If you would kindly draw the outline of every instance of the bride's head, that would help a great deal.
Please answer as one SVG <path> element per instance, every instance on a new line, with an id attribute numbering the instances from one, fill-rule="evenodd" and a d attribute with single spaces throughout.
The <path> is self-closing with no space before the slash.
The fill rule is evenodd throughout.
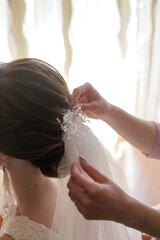
<path id="1" fill-rule="evenodd" d="M 62 140 L 62 131 L 60 125 L 57 120 L 57 118 L 61 119 L 65 111 L 70 108 L 70 94 L 66 83 L 63 78 L 56 69 L 44 62 L 36 59 L 21 59 L 5 64 L 0 64 L 0 152 L 13 158 L 26 160 L 30 162 L 35 166 L 40 168 L 41 172 L 46 176 L 57 177 L 57 167 L 64 153 L 64 144 Z"/>

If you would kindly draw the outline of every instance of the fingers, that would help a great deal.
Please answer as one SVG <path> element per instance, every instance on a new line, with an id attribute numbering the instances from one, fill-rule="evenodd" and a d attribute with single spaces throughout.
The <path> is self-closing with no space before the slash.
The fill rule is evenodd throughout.
<path id="1" fill-rule="evenodd" d="M 92 86 L 90 83 L 86 83 L 82 85 L 77 88 L 74 89 L 72 95 L 72 106 L 74 106 L 79 103 L 84 103 L 87 98 L 88 94 L 93 87 Z"/>
<path id="2" fill-rule="evenodd" d="M 93 190 L 92 183 L 86 179 L 85 178 L 85 177 L 81 175 L 80 171 L 75 163 L 74 165 L 73 163 L 72 170 L 72 174 L 68 183 L 69 192 L 68 194 L 71 199 L 74 203 L 78 210 L 86 219 L 90 219 L 90 212 L 89 210 L 92 205 L 92 198 L 95 196 L 91 193 L 93 193 Z"/>
<path id="3" fill-rule="evenodd" d="M 81 95 L 81 90 L 78 88 L 77 88 L 73 90 L 72 97 L 72 106 L 74 106 L 79 103 L 79 99 Z"/>
<path id="4" fill-rule="evenodd" d="M 97 218 L 95 217 L 93 218 L 92 216 L 93 210 L 90 211 L 90 209 L 93 209 L 89 207 L 89 203 L 87 208 L 80 203 L 82 202 L 77 201 L 76 200 L 75 205 L 80 213 L 82 214 L 85 219 L 91 220 Z"/>
<path id="5" fill-rule="evenodd" d="M 73 201 L 77 204 L 78 203 L 80 203 L 81 206 L 82 204 L 81 202 L 87 197 L 86 194 L 85 190 L 88 183 L 85 178 L 81 175 L 81 173 L 76 164 L 73 164 L 72 167 L 71 172 L 71 176 L 69 181 L 67 185 L 68 189 L 69 187 L 69 192 L 68 194 L 72 201 Z M 88 189 L 90 188 L 88 185 Z"/>
<path id="6" fill-rule="evenodd" d="M 82 192 L 85 191 L 86 191 L 86 192 L 90 190 L 91 186 L 92 183 L 82 175 L 76 164 L 73 164 L 71 168 L 71 176 L 67 186 L 70 190 L 72 193 L 77 195 L 78 191 L 81 190 Z"/>
<path id="7" fill-rule="evenodd" d="M 80 170 L 76 164 L 73 164 L 71 168 L 71 177 L 67 186 L 69 186 L 68 187 L 72 193 L 77 195 L 78 192 L 81 188 L 81 191 L 87 192 L 89 193 L 93 188 L 93 184 L 96 185 L 91 181 L 86 178 L 86 177 L 81 174 Z M 80 162 L 83 169 L 95 182 L 105 184 L 110 182 L 110 180 L 105 176 L 98 171 L 88 163 L 86 161 L 84 158 L 80 157 Z"/>
<path id="8" fill-rule="evenodd" d="M 94 111 L 94 104 L 92 103 L 83 103 L 79 104 L 83 112 L 87 114 L 88 112 L 88 114 L 93 111 Z"/>
<path id="9" fill-rule="evenodd" d="M 68 184 L 69 191 L 68 194 L 72 201 L 77 202 L 82 201 L 80 200 L 85 198 L 85 193 L 80 189 L 73 183 L 72 184 L 71 179 Z"/>
<path id="10" fill-rule="evenodd" d="M 109 182 L 109 179 L 105 176 L 102 174 L 92 166 L 82 157 L 80 157 L 80 162 L 83 169 L 93 180 L 99 183 L 105 183 Z"/>

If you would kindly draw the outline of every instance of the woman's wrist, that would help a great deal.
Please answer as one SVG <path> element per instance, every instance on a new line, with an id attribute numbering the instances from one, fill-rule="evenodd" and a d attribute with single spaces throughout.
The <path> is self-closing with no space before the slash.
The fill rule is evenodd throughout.
<path id="1" fill-rule="evenodd" d="M 124 212 L 125 214 L 122 221 L 123 221 L 122 223 L 127 226 L 133 228 L 138 229 L 136 230 L 144 231 L 147 225 L 147 206 L 141 203 L 133 198 L 129 196 L 127 200 L 126 201 L 125 208 Z"/>
<path id="2" fill-rule="evenodd" d="M 104 112 L 101 118 L 101 120 L 105 121 L 107 124 L 112 125 L 112 123 L 116 121 L 116 119 L 120 118 L 119 117 L 120 109 L 117 107 L 113 105 L 106 101 L 104 103 Z"/>
<path id="3" fill-rule="evenodd" d="M 133 228 L 140 231 L 140 232 L 145 233 L 158 238 L 160 237 L 159 227 L 160 219 L 160 211 L 159 211 L 148 206 L 130 197 L 129 197 L 126 202 L 126 208 L 125 208 L 123 217 L 121 223 L 131 228 Z"/>

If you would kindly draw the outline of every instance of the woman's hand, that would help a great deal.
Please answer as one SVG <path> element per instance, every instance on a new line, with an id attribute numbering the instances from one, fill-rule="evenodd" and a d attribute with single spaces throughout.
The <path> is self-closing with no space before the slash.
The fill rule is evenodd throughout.
<path id="1" fill-rule="evenodd" d="M 85 84 L 79 87 L 74 89 L 72 95 L 72 104 L 74 107 L 77 103 L 78 104 L 80 105 L 82 110 L 87 116 L 91 118 L 104 120 L 104 119 L 108 113 L 110 106 L 110 105 L 96 90 L 90 83 L 85 83 Z"/>
<path id="2" fill-rule="evenodd" d="M 89 164 L 82 158 L 80 158 L 81 165 L 84 170 L 93 180 L 89 180 L 84 176 L 82 175 L 80 170 L 76 164 L 72 165 L 70 181 L 68 183 L 69 195 L 79 211 L 86 219 L 91 220 L 109 220 L 121 223 L 129 227 L 133 228 L 150 235 L 155 237 L 160 238 L 160 233 L 159 229 L 160 223 L 160 211 L 156 209 L 151 208 L 136 200 L 128 195 L 119 187 L 108 178 L 99 172 Z"/>
<path id="3" fill-rule="evenodd" d="M 80 158 L 81 165 L 84 170 L 94 181 L 89 180 L 84 177 L 81 173 L 77 165 L 75 164 L 72 165 L 71 173 L 71 177 L 68 184 L 69 191 L 69 195 L 74 202 L 77 208 L 80 212 L 86 219 L 105 220 L 112 220 L 118 222 L 123 222 L 123 218 L 125 218 L 125 213 L 130 210 L 127 208 L 127 203 L 129 196 L 124 192 L 114 183 L 110 179 L 103 175 L 90 165 L 82 158 Z"/>

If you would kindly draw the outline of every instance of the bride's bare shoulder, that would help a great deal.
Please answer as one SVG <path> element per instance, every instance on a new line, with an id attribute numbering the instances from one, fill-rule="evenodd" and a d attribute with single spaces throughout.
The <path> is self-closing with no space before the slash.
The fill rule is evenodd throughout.
<path id="1" fill-rule="evenodd" d="M 7 235 L 4 235 L 0 237 L 0 240 L 15 240 L 13 238 Z"/>

